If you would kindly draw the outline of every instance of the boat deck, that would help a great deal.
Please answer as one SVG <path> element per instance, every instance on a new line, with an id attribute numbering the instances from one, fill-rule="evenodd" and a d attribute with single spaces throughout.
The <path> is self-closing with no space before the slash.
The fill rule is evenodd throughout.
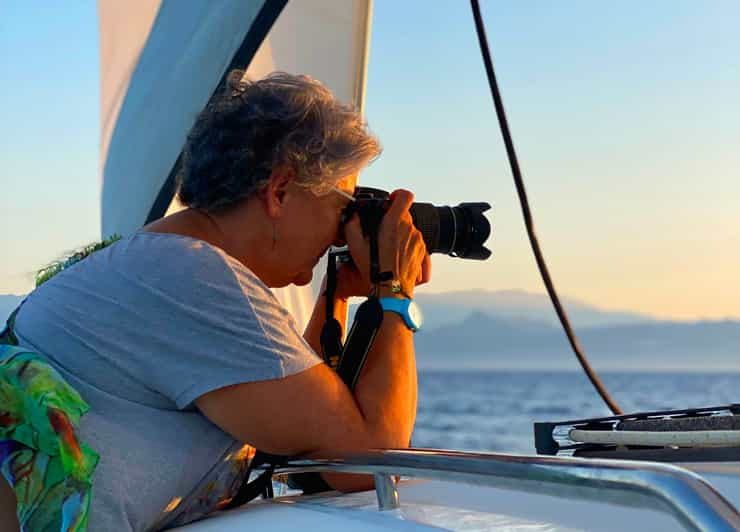
<path id="1" fill-rule="evenodd" d="M 740 530 L 740 462 L 688 464 L 686 469 L 654 463 L 616 462 L 618 466 L 628 466 L 620 472 L 633 477 L 621 487 L 598 485 L 585 478 L 582 483 L 569 476 L 570 472 L 558 475 L 557 468 L 586 467 L 579 474 L 587 472 L 594 480 L 603 466 L 609 469 L 615 461 L 508 455 L 489 455 L 490 461 L 498 467 L 499 477 L 486 472 L 491 483 L 471 475 L 464 481 L 458 471 L 439 471 L 431 477 L 449 477 L 453 480 L 442 478 L 404 480 L 398 486 L 399 506 L 379 511 L 379 495 L 374 491 L 349 494 L 329 493 L 310 496 L 287 496 L 257 502 L 178 529 L 189 532 L 243 530 L 262 525 L 274 530 L 294 530 L 297 525 L 308 529 L 337 530 L 508 530 L 515 531 L 630 530 Z M 640 485 L 646 482 L 660 484 L 663 480 L 645 475 L 649 471 L 677 475 L 681 480 L 662 495 L 657 495 L 662 488 Z M 467 453 L 454 453 L 457 462 L 465 462 Z M 697 493 L 709 506 L 701 508 L 694 497 Z M 470 454 L 477 466 L 486 455 Z M 516 476 L 526 470 L 531 478 Z M 696 520 L 681 513 L 695 513 Z M 700 473 L 701 478 L 688 470 Z"/>

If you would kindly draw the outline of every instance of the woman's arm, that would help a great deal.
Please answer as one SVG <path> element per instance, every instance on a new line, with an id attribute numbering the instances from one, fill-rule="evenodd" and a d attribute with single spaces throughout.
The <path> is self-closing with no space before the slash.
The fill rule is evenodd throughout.
<path id="1" fill-rule="evenodd" d="M 265 452 L 282 455 L 301 455 L 311 457 L 324 457 L 372 448 L 408 447 L 415 418 L 416 402 L 416 370 L 411 332 L 398 314 L 386 313 L 382 324 L 357 385 L 353 396 L 334 371 L 324 364 L 319 364 L 303 372 L 281 379 L 248 383 L 222 388 L 203 395 L 195 401 L 199 409 L 210 419 L 237 439 L 246 442 Z M 335 488 L 345 490 L 370 488 L 371 482 L 352 476 L 326 476 L 327 481 Z"/>
<path id="2" fill-rule="evenodd" d="M 412 333 L 398 314 L 386 312 L 353 395 L 333 370 L 324 364 L 319 364 L 303 372 L 280 379 L 240 384 L 212 391 L 196 399 L 195 403 L 206 416 L 237 439 L 248 443 L 265 452 L 284 455 L 325 456 L 373 448 L 406 447 L 409 443 L 415 419 L 417 394 L 416 369 Z M 413 226 L 408 210 L 413 198 L 409 192 L 397 195 L 381 226 L 381 265 L 383 270 L 390 270 L 400 277 L 406 293 L 411 294 L 417 281 L 428 279 L 428 259 L 420 233 Z M 358 220 L 347 225 L 347 236 L 353 256 L 361 264 L 368 263 Z M 314 346 L 323 321 L 322 302 L 318 303 L 308 332 L 310 341 Z M 357 477 L 327 479 L 335 488 L 354 489 L 369 487 L 370 483 L 357 484 Z M 368 273 L 363 271 L 363 277 L 367 279 Z"/>

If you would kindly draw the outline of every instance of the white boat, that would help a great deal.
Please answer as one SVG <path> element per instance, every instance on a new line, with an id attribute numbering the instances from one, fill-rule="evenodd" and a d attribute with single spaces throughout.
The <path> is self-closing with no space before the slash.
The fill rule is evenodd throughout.
<path id="1" fill-rule="evenodd" d="M 371 18 L 371 0 L 221 0 L 217 2 L 191 2 L 176 0 L 141 0 L 135 4 L 100 0 L 102 107 L 101 117 L 102 237 L 117 233 L 125 235 L 173 210 L 174 177 L 181 148 L 198 111 L 205 105 L 229 67 L 248 67 L 248 76 L 256 78 L 274 70 L 309 74 L 327 84 L 341 99 L 363 107 Z M 235 531 L 266 527 L 271 530 L 320 529 L 324 530 L 433 529 L 478 530 L 672 530 L 682 527 L 692 530 L 740 530 L 740 448 L 732 446 L 721 461 L 667 463 L 534 455 L 483 454 L 421 449 L 376 451 L 355 456 L 291 462 L 277 474 L 301 471 L 344 471 L 372 473 L 377 481 L 375 491 L 350 494 L 286 495 L 254 502 L 178 529 L 185 531 Z M 300 324 L 305 322 L 316 293 L 316 286 L 305 289 L 293 288 L 278 291 L 278 297 L 292 310 Z M 397 485 L 394 475 L 405 478 Z"/>

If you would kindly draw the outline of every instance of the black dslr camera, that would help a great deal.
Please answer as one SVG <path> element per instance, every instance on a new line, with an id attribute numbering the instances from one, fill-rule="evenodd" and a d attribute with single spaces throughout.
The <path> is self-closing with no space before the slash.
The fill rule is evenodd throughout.
<path id="1" fill-rule="evenodd" d="M 483 213 L 490 209 L 490 204 L 485 202 L 471 203 L 462 203 L 457 206 L 436 206 L 432 204 L 414 202 L 409 210 L 415 226 L 422 234 L 428 253 L 442 253 L 455 257 L 478 260 L 486 260 L 492 252 L 484 246 L 492 228 Z M 357 187 L 354 195 L 355 201 L 349 203 L 342 214 L 342 224 L 349 220 L 355 212 L 359 215 L 363 233 L 368 235 L 379 227 L 380 221 L 390 205 L 389 193 L 379 189 L 364 187 Z"/>

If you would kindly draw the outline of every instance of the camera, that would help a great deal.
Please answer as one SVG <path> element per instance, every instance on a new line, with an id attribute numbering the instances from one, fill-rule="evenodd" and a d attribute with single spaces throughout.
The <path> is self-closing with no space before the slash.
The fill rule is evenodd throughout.
<path id="1" fill-rule="evenodd" d="M 421 233 L 428 253 L 442 253 L 455 257 L 478 260 L 485 260 L 492 254 L 484 245 L 491 232 L 490 223 L 483 213 L 491 208 L 487 202 L 462 203 L 454 207 L 414 202 L 409 210 L 415 226 Z M 349 203 L 343 212 L 342 219 L 343 224 L 357 212 L 363 231 L 366 235 L 379 225 L 381 219 L 390 206 L 389 193 L 383 190 L 367 187 L 357 187 L 355 191 L 355 201 Z"/>

